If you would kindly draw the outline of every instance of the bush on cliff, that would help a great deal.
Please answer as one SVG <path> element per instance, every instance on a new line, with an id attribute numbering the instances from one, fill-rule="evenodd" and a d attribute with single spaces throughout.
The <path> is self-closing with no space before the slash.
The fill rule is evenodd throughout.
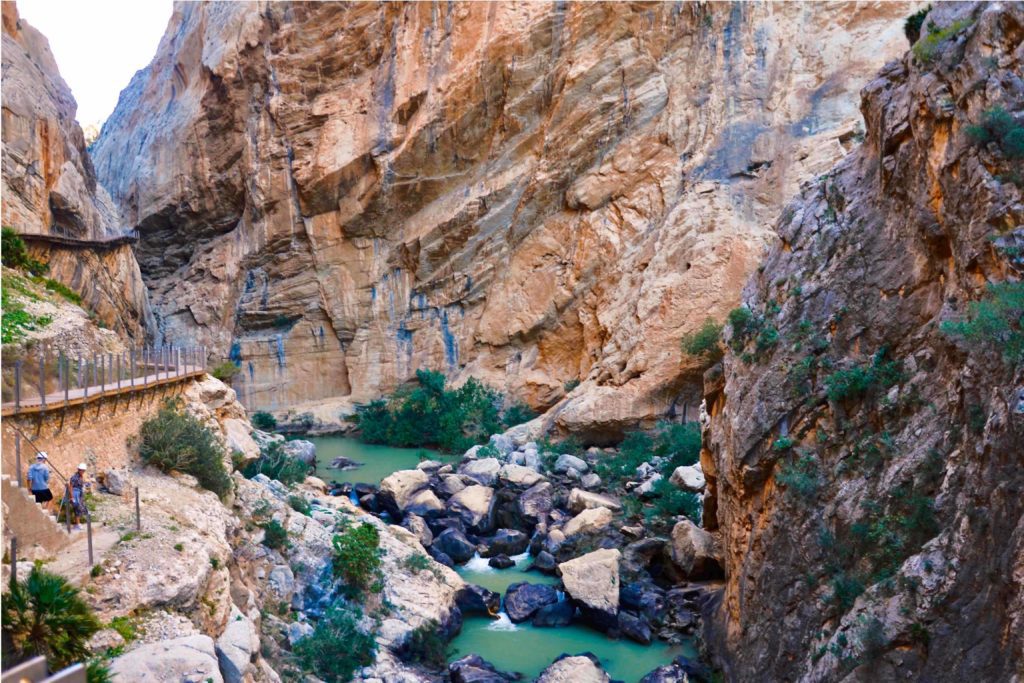
<path id="1" fill-rule="evenodd" d="M 313 633 L 297 642 L 292 650 L 298 664 L 305 672 L 310 673 L 325 681 L 350 681 L 355 671 L 372 663 L 375 655 L 376 643 L 372 635 L 359 630 L 360 611 L 337 602 L 317 623 Z"/>
<path id="2" fill-rule="evenodd" d="M 1017 122 L 1013 115 L 1008 112 L 1002 107 L 996 106 L 985 111 L 979 124 L 965 127 L 966 135 L 976 144 L 982 146 L 994 143 L 1005 157 L 1009 159 L 1017 159 L 1024 158 L 1024 125 Z"/>
<path id="3" fill-rule="evenodd" d="M 276 430 L 277 426 L 276 418 L 272 414 L 265 412 L 259 411 L 252 414 L 251 421 L 253 426 L 262 431 L 266 431 L 268 432 Z"/>
<path id="4" fill-rule="evenodd" d="M 350 597 L 358 597 L 364 591 L 379 592 L 382 588 L 380 571 L 381 561 L 380 538 L 378 530 L 372 524 L 362 523 L 355 525 L 345 522 L 340 524 L 340 533 L 335 535 L 332 540 L 334 550 L 332 563 L 334 575 L 345 582 L 346 591 Z"/>
<path id="5" fill-rule="evenodd" d="M 702 358 L 709 365 L 719 361 L 724 353 L 720 342 L 723 326 L 708 318 L 698 330 L 683 336 L 681 343 L 683 351 L 690 356 Z"/>
<path id="6" fill-rule="evenodd" d="M 967 316 L 962 321 L 947 321 L 942 324 L 941 330 L 947 334 L 1000 353 L 1005 361 L 1012 366 L 1016 366 L 1024 362 L 1024 282 L 1004 282 L 988 286 L 987 295 L 981 300 L 970 304 Z"/>
<path id="7" fill-rule="evenodd" d="M 48 265 L 30 257 L 24 241 L 12 228 L 4 226 L 2 230 L 2 242 L 0 242 L 0 259 L 3 265 L 8 267 L 22 270 L 34 276 L 41 276 L 48 271 Z"/>
<path id="8" fill-rule="evenodd" d="M 304 481 L 309 471 L 309 465 L 299 459 L 291 457 L 284 451 L 279 442 L 271 442 L 263 447 L 259 458 L 250 462 L 242 468 L 242 475 L 250 479 L 261 473 L 288 486 Z"/>
<path id="9" fill-rule="evenodd" d="M 676 467 L 695 464 L 699 459 L 701 444 L 699 425 L 694 422 L 680 424 L 661 422 L 653 436 L 641 431 L 629 432 L 619 445 L 618 453 L 599 462 L 595 470 L 610 487 L 621 486 L 626 480 L 636 477 L 636 468 L 656 457 L 661 458 L 662 463 L 659 469 L 665 479 L 669 477 Z"/>
<path id="10" fill-rule="evenodd" d="M 3 657 L 5 667 L 38 655 L 44 656 L 51 670 L 56 670 L 87 659 L 92 655 L 86 643 L 102 626 L 76 589 L 62 577 L 43 570 L 37 565 L 31 571 L 26 579 L 12 583 L 8 594 L 4 597 L 2 611 Z"/>
<path id="11" fill-rule="evenodd" d="M 521 422 L 527 414 L 520 405 L 513 406 L 503 416 L 499 411 L 503 399 L 499 393 L 472 377 L 458 389 L 447 389 L 444 375 L 436 371 L 417 370 L 417 386 L 401 388 L 388 399 L 376 400 L 360 408 L 357 415 L 361 441 L 404 447 L 418 447 L 435 446 L 446 452 L 462 452 L 477 444 L 484 443 L 490 435 L 502 431 L 503 427 Z"/>
<path id="12" fill-rule="evenodd" d="M 177 471 L 195 476 L 201 486 L 222 497 L 232 489 L 231 479 L 224 464 L 224 454 L 216 435 L 196 418 L 183 411 L 180 400 L 173 399 L 165 402 L 155 417 L 148 420 L 141 427 L 139 452 L 144 461 L 164 471 Z"/>

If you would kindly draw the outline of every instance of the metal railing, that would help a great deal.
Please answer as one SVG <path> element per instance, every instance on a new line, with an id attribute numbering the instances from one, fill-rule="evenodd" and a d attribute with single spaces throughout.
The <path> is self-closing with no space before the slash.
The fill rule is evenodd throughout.
<path id="1" fill-rule="evenodd" d="M 2 369 L 2 401 L 4 414 L 17 414 L 29 409 L 34 412 L 68 405 L 104 395 L 142 388 L 173 378 L 205 371 L 207 352 L 205 347 L 162 346 L 133 348 L 122 352 L 85 355 L 72 355 L 41 345 L 28 351 L 6 353 Z"/>

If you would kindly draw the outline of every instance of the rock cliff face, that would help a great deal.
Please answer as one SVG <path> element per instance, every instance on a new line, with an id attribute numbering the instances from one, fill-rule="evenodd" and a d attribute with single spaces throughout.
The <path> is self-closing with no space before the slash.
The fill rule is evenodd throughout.
<path id="1" fill-rule="evenodd" d="M 727 583 L 712 632 L 730 678 L 738 680 L 1017 680 L 1024 660 L 1024 479 L 1020 459 L 1024 435 L 1024 368 L 1006 359 L 1002 342 L 963 342 L 939 329 L 942 321 L 958 319 L 992 282 L 1021 281 L 1024 213 L 1019 162 L 1009 159 L 1010 147 L 972 142 L 968 129 L 999 106 L 1022 121 L 1024 10 L 1019 3 L 938 4 L 926 21 L 935 27 L 914 52 L 887 65 L 861 93 L 867 141 L 835 169 L 804 186 L 777 223 L 780 239 L 743 293 L 753 319 L 732 328 L 732 350 L 724 360 L 724 381 L 709 374 L 707 448 L 701 459 L 712 495 L 705 513 L 708 528 L 718 527 L 724 541 Z"/>
<path id="2" fill-rule="evenodd" d="M 583 382 L 558 409 L 558 426 L 607 438 L 634 421 L 674 412 L 695 418 L 701 378 L 677 348 L 680 335 L 732 308 L 771 235 L 771 220 L 802 180 L 827 170 L 858 138 L 854 91 L 903 46 L 900 26 L 908 4 L 678 4 L 558 3 L 336 4 L 250 3 L 178 4 L 154 61 L 133 79 L 93 150 L 98 175 L 120 208 L 122 223 L 142 230 L 139 259 L 165 339 L 206 342 L 244 369 L 236 386 L 248 408 L 273 409 L 333 396 L 373 397 L 429 365 L 456 377 L 472 374 L 544 408 L 564 400 L 567 382 Z"/>
<path id="3" fill-rule="evenodd" d="M 121 231 L 116 210 L 106 190 L 98 184 L 81 129 L 75 119 L 77 105 L 69 89 L 61 77 L 46 38 L 19 17 L 15 2 L 4 2 L 2 13 L 2 85 L 4 93 L 2 109 L 2 223 L 23 234 L 56 234 L 82 240 L 100 240 Z M 106 324 L 137 339 L 142 336 L 148 311 L 146 291 L 131 247 L 122 246 L 98 252 L 80 248 L 63 248 L 46 245 L 33 247 L 34 256 L 50 264 L 50 276 L 74 288 Z"/>

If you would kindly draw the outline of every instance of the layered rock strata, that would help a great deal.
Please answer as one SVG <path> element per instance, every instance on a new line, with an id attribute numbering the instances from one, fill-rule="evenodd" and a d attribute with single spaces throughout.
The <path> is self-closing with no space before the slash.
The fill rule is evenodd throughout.
<path id="1" fill-rule="evenodd" d="M 242 367 L 235 385 L 249 408 L 280 409 L 330 397 L 372 398 L 408 379 L 418 366 L 442 369 L 455 378 L 473 374 L 540 407 L 553 406 L 581 381 L 557 414 L 557 427 L 608 440 L 636 421 L 667 414 L 695 416 L 700 397 L 697 361 L 681 357 L 678 337 L 734 306 L 742 283 L 771 239 L 770 219 L 802 180 L 828 169 L 858 137 L 854 92 L 903 41 L 899 26 L 909 7 L 903 3 L 783 4 L 363 4 L 242 2 L 226 4 L 178 3 L 154 61 L 131 81 L 93 150 L 98 174 L 119 207 L 122 223 L 140 228 L 139 261 L 166 339 L 197 338 Z"/>
<path id="2" fill-rule="evenodd" d="M 1006 335 L 1017 322 L 1008 308 L 1010 328 L 965 340 L 940 328 L 943 322 L 959 320 L 992 283 L 1021 282 L 1024 214 L 1020 172 L 1008 135 L 996 132 L 986 144 L 980 128 L 1001 110 L 1022 130 L 1024 10 L 1019 3 L 936 4 L 914 51 L 887 65 L 863 91 L 862 109 L 867 125 L 866 142 L 836 168 L 802 187 L 777 224 L 780 240 L 743 294 L 751 319 L 733 327 L 722 381 L 709 375 L 709 420 L 702 463 L 708 486 L 704 521 L 722 535 L 727 583 L 711 634 L 729 678 L 821 681 L 974 678 L 1014 681 L 1024 660 L 1024 513 L 1020 456 L 1024 436 L 1024 373 Z"/>

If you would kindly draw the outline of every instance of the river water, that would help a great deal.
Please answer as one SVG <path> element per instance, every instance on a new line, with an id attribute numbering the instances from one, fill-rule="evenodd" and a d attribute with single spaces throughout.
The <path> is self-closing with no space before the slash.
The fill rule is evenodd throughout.
<path id="1" fill-rule="evenodd" d="M 648 647 L 626 639 L 615 640 L 582 625 L 547 628 L 534 627 L 529 623 L 513 624 L 503 610 L 497 618 L 466 616 L 461 633 L 452 641 L 452 660 L 467 654 L 477 654 L 502 671 L 519 671 L 527 681 L 536 678 L 542 670 L 561 654 L 578 654 L 589 652 L 597 656 L 612 679 L 635 683 L 648 672 L 680 655 L 696 658 L 695 649 L 689 644 L 672 646 L 656 640 Z M 327 481 L 377 483 L 393 471 L 414 468 L 422 458 L 452 460 L 435 452 L 421 449 L 405 449 L 363 444 L 351 438 L 329 436 L 308 438 L 317 446 L 317 475 Z M 528 570 L 532 560 L 526 554 L 516 557 L 516 567 L 500 570 L 489 567 L 486 559 L 477 557 L 456 569 L 464 580 L 503 594 L 509 585 L 519 582 L 558 584 L 558 578 Z M 327 468 L 338 455 L 365 463 L 361 468 L 344 472 Z"/>

